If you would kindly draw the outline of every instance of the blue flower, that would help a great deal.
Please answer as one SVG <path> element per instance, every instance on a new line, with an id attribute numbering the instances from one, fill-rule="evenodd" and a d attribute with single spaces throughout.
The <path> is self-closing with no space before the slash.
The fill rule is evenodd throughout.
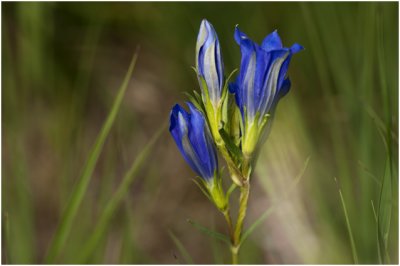
<path id="1" fill-rule="evenodd" d="M 219 41 L 216 33 L 212 25 L 204 18 L 201 23 L 196 46 L 196 68 L 198 73 L 200 85 L 203 93 L 204 98 L 206 93 L 214 107 L 217 107 L 221 96 L 221 92 L 224 85 L 224 68 L 221 54 Z M 202 79 L 206 82 L 203 85 Z"/>
<path id="2" fill-rule="evenodd" d="M 290 89 L 290 81 L 287 76 L 287 72 L 292 55 L 304 49 L 301 45 L 295 44 L 288 48 L 283 47 L 282 42 L 276 30 L 268 35 L 263 41 L 261 45 L 256 44 L 236 27 L 234 36 L 235 40 L 240 46 L 242 56 L 241 60 L 240 71 L 236 81 L 230 84 L 230 92 L 235 93 L 236 102 L 240 110 L 243 124 L 242 131 L 242 149 L 245 155 L 250 156 L 262 136 L 269 117 L 273 112 L 278 102 Z"/>
<path id="3" fill-rule="evenodd" d="M 190 102 L 187 102 L 191 113 L 189 113 L 177 103 L 173 108 L 170 115 L 170 126 L 169 130 L 185 160 L 198 175 L 207 181 L 211 181 L 213 178 L 218 167 L 216 151 L 210 132 L 204 117 L 201 112 L 194 107 Z"/>
<path id="4" fill-rule="evenodd" d="M 264 116 L 270 113 L 276 105 L 280 98 L 284 96 L 290 89 L 290 80 L 286 75 L 292 55 L 304 49 L 301 45 L 295 44 L 288 48 L 283 47 L 282 43 L 277 31 L 271 32 L 263 41 L 261 46 L 255 43 L 250 39 L 236 27 L 234 37 L 236 42 L 240 45 L 242 57 L 241 60 L 240 72 L 235 83 L 230 84 L 230 92 L 235 93 L 236 101 L 241 111 L 243 119 L 252 124 L 258 112 L 259 114 L 260 123 Z"/>

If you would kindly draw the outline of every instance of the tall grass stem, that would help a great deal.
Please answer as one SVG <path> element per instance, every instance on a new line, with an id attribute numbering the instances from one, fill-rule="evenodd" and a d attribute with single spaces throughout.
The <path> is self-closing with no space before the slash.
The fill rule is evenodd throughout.
<path id="1" fill-rule="evenodd" d="M 89 258 L 95 249 L 102 236 L 103 236 L 109 223 L 112 218 L 112 216 L 120 205 L 122 201 L 127 194 L 130 186 L 134 180 L 138 172 L 141 168 L 145 161 L 148 157 L 154 145 L 164 131 L 166 124 L 164 123 L 161 128 L 152 138 L 146 145 L 140 153 L 133 162 L 130 168 L 123 178 L 122 182 L 115 193 L 106 206 L 94 228 L 93 233 L 87 241 L 83 247 L 82 252 L 78 260 L 79 263 L 86 263 Z"/>
<path id="2" fill-rule="evenodd" d="M 89 184 L 90 180 L 106 139 L 114 122 L 117 115 L 130 80 L 137 60 L 138 51 L 136 51 L 131 61 L 128 71 L 120 88 L 105 122 L 102 127 L 98 135 L 90 153 L 81 176 L 79 179 L 77 184 L 74 189 L 69 201 L 61 218 L 60 223 L 56 231 L 50 246 L 46 259 L 45 258 L 46 263 L 54 263 L 57 259 L 64 247 L 68 236 L 70 232 L 73 221 L 81 204 Z"/>

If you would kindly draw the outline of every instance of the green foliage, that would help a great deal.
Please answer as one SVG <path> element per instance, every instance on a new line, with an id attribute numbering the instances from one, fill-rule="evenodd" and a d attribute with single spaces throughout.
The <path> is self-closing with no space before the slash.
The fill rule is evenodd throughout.
<path id="1" fill-rule="evenodd" d="M 192 91 L 197 81 L 186 67 L 194 63 L 193 49 L 200 19 L 207 18 L 218 32 L 227 73 L 240 63 L 240 51 L 233 39 L 233 25 L 237 24 L 259 43 L 267 32 L 277 29 L 285 44 L 300 43 L 306 48 L 290 65 L 291 91 L 279 104 L 271 133 L 260 154 L 251 185 L 257 193 L 249 201 L 248 223 L 242 238 L 241 262 L 260 264 L 271 263 L 342 264 L 354 262 L 352 245 L 356 246 L 359 264 L 398 263 L 398 3 L 379 2 L 357 3 L 239 3 L 21 3 L 2 4 L 2 197 L 3 263 L 29 264 L 45 262 L 46 252 L 62 216 L 65 229 L 58 239 L 60 256 L 54 256 L 54 263 L 76 263 L 90 239 L 98 239 L 87 256 L 90 263 L 177 263 L 170 251 L 174 241 L 179 253 L 178 263 L 192 263 L 191 253 L 198 263 L 225 263 L 225 241 L 193 232 L 193 227 L 179 228 L 180 235 L 186 235 L 184 243 L 166 233 L 166 228 L 177 233 L 179 222 L 191 217 L 202 224 L 208 224 L 209 204 L 189 179 L 191 174 L 168 137 L 163 138 L 159 148 L 149 151 L 140 168 L 129 179 L 124 169 L 132 169 L 148 139 L 167 118 L 170 106 L 182 99 L 182 90 Z M 138 42 L 143 47 L 132 84 L 109 132 L 101 131 L 108 138 L 89 161 L 90 150 L 112 103 L 133 48 Z M 223 134 L 237 146 L 240 136 L 225 125 Z M 332 184 L 332 176 L 340 177 L 340 195 Z M 217 231 L 226 226 L 221 215 L 216 221 Z M 201 103 L 201 92 L 196 88 L 193 98 Z M 227 186 L 227 195 L 237 196 L 238 191 Z M 232 95 L 227 92 L 227 105 L 234 102 Z M 233 155 L 235 145 L 226 149 Z M 237 108 L 236 113 L 224 114 L 239 117 Z M 349 241 L 349 224 L 353 240 Z M 303 174 L 297 174 L 304 164 Z M 79 194 L 76 185 L 81 184 Z"/>
<path id="2" fill-rule="evenodd" d="M 358 264 L 359 263 L 358 258 L 357 251 L 352 231 L 351 226 L 348 215 L 345 201 L 343 197 L 342 190 L 341 192 L 340 186 L 338 189 L 340 197 L 340 200 L 342 205 L 345 218 L 346 222 L 346 224 L 350 241 L 353 258 L 353 262 L 356 264 Z M 336 178 L 335 177 L 335 182 L 337 182 Z"/>
<path id="3" fill-rule="evenodd" d="M 182 256 L 185 261 L 186 264 L 194 264 L 194 262 L 192 258 L 187 250 L 180 240 L 170 231 L 168 231 L 170 238 L 171 238 L 178 249 Z"/>
<path id="4" fill-rule="evenodd" d="M 117 190 L 108 202 L 94 227 L 92 234 L 83 246 L 81 253 L 76 257 L 78 257 L 77 261 L 81 263 L 86 262 L 89 258 L 100 241 L 102 237 L 103 237 L 113 215 L 118 207 L 126 196 L 132 183 L 138 172 L 150 154 L 154 145 L 160 136 L 163 131 L 165 130 L 165 126 L 162 127 L 140 152 L 135 159 L 132 164 L 130 169 L 128 170 L 123 178 L 121 183 Z"/>
<path id="5" fill-rule="evenodd" d="M 119 90 L 115 100 L 107 118 L 96 140 L 90 153 L 82 174 L 68 203 L 65 211 L 60 221 L 60 224 L 56 232 L 48 253 L 47 262 L 51 263 L 55 261 L 63 248 L 68 235 L 70 232 L 72 223 L 77 213 L 77 211 L 82 201 L 87 189 L 91 177 L 98 159 L 102 150 L 105 141 L 117 115 L 120 106 L 129 83 L 137 58 L 138 54 L 135 53 L 123 82 Z"/>
<path id="6" fill-rule="evenodd" d="M 193 221 L 189 219 L 187 219 L 187 222 L 197 229 L 201 232 L 209 236 L 219 240 L 229 245 L 230 243 L 229 239 L 226 235 L 216 232 Z"/>

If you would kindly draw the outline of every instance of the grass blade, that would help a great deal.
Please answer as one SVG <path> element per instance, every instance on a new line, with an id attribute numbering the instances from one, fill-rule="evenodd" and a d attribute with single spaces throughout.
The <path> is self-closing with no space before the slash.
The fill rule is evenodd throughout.
<path id="1" fill-rule="evenodd" d="M 390 264 L 390 258 L 388 250 L 388 243 L 390 227 L 391 222 L 392 200 L 392 193 L 390 171 L 390 165 L 388 157 L 386 164 L 385 172 L 383 176 L 382 184 L 379 199 L 379 203 L 377 212 L 378 216 L 378 221 L 377 225 L 378 229 L 378 239 L 379 249 L 382 261 Z"/>
<path id="2" fill-rule="evenodd" d="M 256 228 L 266 220 L 273 211 L 274 210 L 276 205 L 274 205 L 266 210 L 248 229 L 243 233 L 241 240 L 240 245 L 245 241 Z"/>
<path id="3" fill-rule="evenodd" d="M 221 249 L 219 245 L 222 245 L 217 240 L 213 239 L 211 239 L 211 249 L 213 256 L 213 264 L 220 264 L 218 265 L 224 264 L 224 256 L 221 254 L 224 254 L 222 249 Z"/>
<path id="4" fill-rule="evenodd" d="M 108 225 L 115 211 L 119 206 L 129 190 L 129 188 L 141 167 L 149 155 L 154 145 L 159 138 L 161 134 L 164 130 L 166 125 L 164 124 L 156 134 L 152 138 L 148 144 L 144 147 L 140 153 L 133 162 L 130 168 L 123 178 L 122 182 L 115 193 L 109 201 L 101 215 L 97 223 L 94 228 L 93 233 L 87 241 L 83 247 L 80 256 L 78 256 L 78 263 L 86 263 L 89 258 L 96 247 L 107 228 Z"/>
<path id="5" fill-rule="evenodd" d="M 379 240 L 379 234 L 378 223 L 378 219 L 377 215 L 373 201 L 374 200 L 371 200 L 371 204 L 372 210 L 374 217 L 376 225 L 376 235 L 377 247 L 377 251 L 379 262 L 379 264 L 383 264 L 381 256 Z"/>
<path id="6" fill-rule="evenodd" d="M 117 115 L 119 109 L 130 80 L 137 59 L 138 53 L 136 52 L 133 57 L 126 75 L 120 88 L 105 122 L 103 125 L 101 130 L 96 139 L 88 158 L 82 174 L 67 205 L 51 244 L 46 260 L 47 263 L 54 263 L 64 246 L 72 225 L 72 223 L 77 213 L 77 211 L 83 199 L 96 164 L 103 147 L 106 139 Z"/>
<path id="7" fill-rule="evenodd" d="M 300 172 L 295 178 L 293 182 L 289 187 L 289 188 L 286 193 L 286 197 L 292 194 L 293 191 L 297 186 L 300 182 L 308 166 L 311 156 L 308 156 L 305 162 L 304 161 L 303 167 Z"/>
<path id="8" fill-rule="evenodd" d="M 193 260 L 189 253 L 180 240 L 170 231 L 168 231 L 169 235 L 178 249 L 181 254 L 183 258 L 186 262 L 188 264 L 194 264 Z"/>
<path id="9" fill-rule="evenodd" d="M 276 203 L 270 207 L 244 232 L 242 236 L 241 243 L 242 244 L 257 227 L 264 222 L 266 218 L 268 218 L 270 214 L 271 214 L 278 203 Z M 284 197 L 281 198 L 284 199 L 290 195 L 291 193 L 296 187 L 300 182 L 301 178 L 303 177 L 306 170 L 308 166 L 311 156 L 308 156 L 304 163 L 303 167 L 299 173 L 289 187 L 288 192 L 285 193 Z"/>
<path id="10" fill-rule="evenodd" d="M 358 257 L 354 239 L 351 227 L 348 216 L 346 205 L 343 197 L 342 192 L 339 186 L 336 178 L 335 177 L 335 181 L 338 186 L 338 190 L 339 192 L 340 198 L 344 213 L 349 236 L 350 241 L 351 245 L 352 254 L 353 258 L 355 264 L 358 264 Z"/>
<path id="11" fill-rule="evenodd" d="M 385 134 L 383 138 L 386 145 L 386 150 L 387 154 L 384 174 L 382 180 L 382 184 L 379 197 L 378 214 L 378 240 L 381 258 L 384 263 L 390 264 L 390 257 L 388 249 L 388 242 L 390 231 L 390 227 L 392 215 L 392 183 L 395 178 L 394 173 L 393 146 L 391 133 L 392 127 L 392 115 L 394 111 L 392 108 L 392 97 L 389 91 L 389 84 L 387 78 L 386 59 L 384 42 L 385 38 L 384 33 L 384 22 L 382 14 L 378 13 L 377 21 L 378 37 L 378 64 L 381 88 L 380 90 L 383 101 L 384 111 L 386 121 L 385 125 L 386 129 Z"/>
<path id="12" fill-rule="evenodd" d="M 230 245 L 230 241 L 228 237 L 225 235 L 212 230 L 201 225 L 189 219 L 187 219 L 187 222 L 193 226 L 201 232 L 212 237 L 228 244 L 229 245 Z"/>

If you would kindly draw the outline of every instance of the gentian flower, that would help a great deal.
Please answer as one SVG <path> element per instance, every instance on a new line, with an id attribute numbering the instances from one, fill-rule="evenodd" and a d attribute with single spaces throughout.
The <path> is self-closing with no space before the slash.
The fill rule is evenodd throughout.
<path id="1" fill-rule="evenodd" d="M 295 44 L 288 48 L 283 47 L 282 42 L 276 30 L 268 35 L 263 41 L 261 45 L 256 44 L 236 27 L 234 37 L 236 42 L 240 45 L 242 57 L 241 60 L 240 72 L 235 83 L 230 84 L 230 91 L 235 94 L 236 102 L 240 110 L 242 118 L 242 150 L 245 155 L 250 156 L 254 150 L 260 138 L 267 123 L 269 117 L 273 112 L 278 102 L 290 89 L 290 81 L 286 74 L 292 55 L 304 49 L 301 45 Z"/>
<path id="2" fill-rule="evenodd" d="M 170 115 L 170 126 L 169 130 L 185 160 L 196 173 L 206 181 L 212 181 L 212 180 L 216 173 L 218 166 L 216 150 L 208 127 L 204 117 L 200 111 L 195 108 L 193 104 L 186 102 L 191 112 L 189 113 L 177 103 L 173 108 Z"/>
<path id="3" fill-rule="evenodd" d="M 204 18 L 201 23 L 196 46 L 196 67 L 199 79 L 200 86 L 202 90 L 203 100 L 206 98 L 210 101 L 216 110 L 221 96 L 221 92 L 224 85 L 224 70 L 219 41 L 216 33 L 212 25 Z"/>

